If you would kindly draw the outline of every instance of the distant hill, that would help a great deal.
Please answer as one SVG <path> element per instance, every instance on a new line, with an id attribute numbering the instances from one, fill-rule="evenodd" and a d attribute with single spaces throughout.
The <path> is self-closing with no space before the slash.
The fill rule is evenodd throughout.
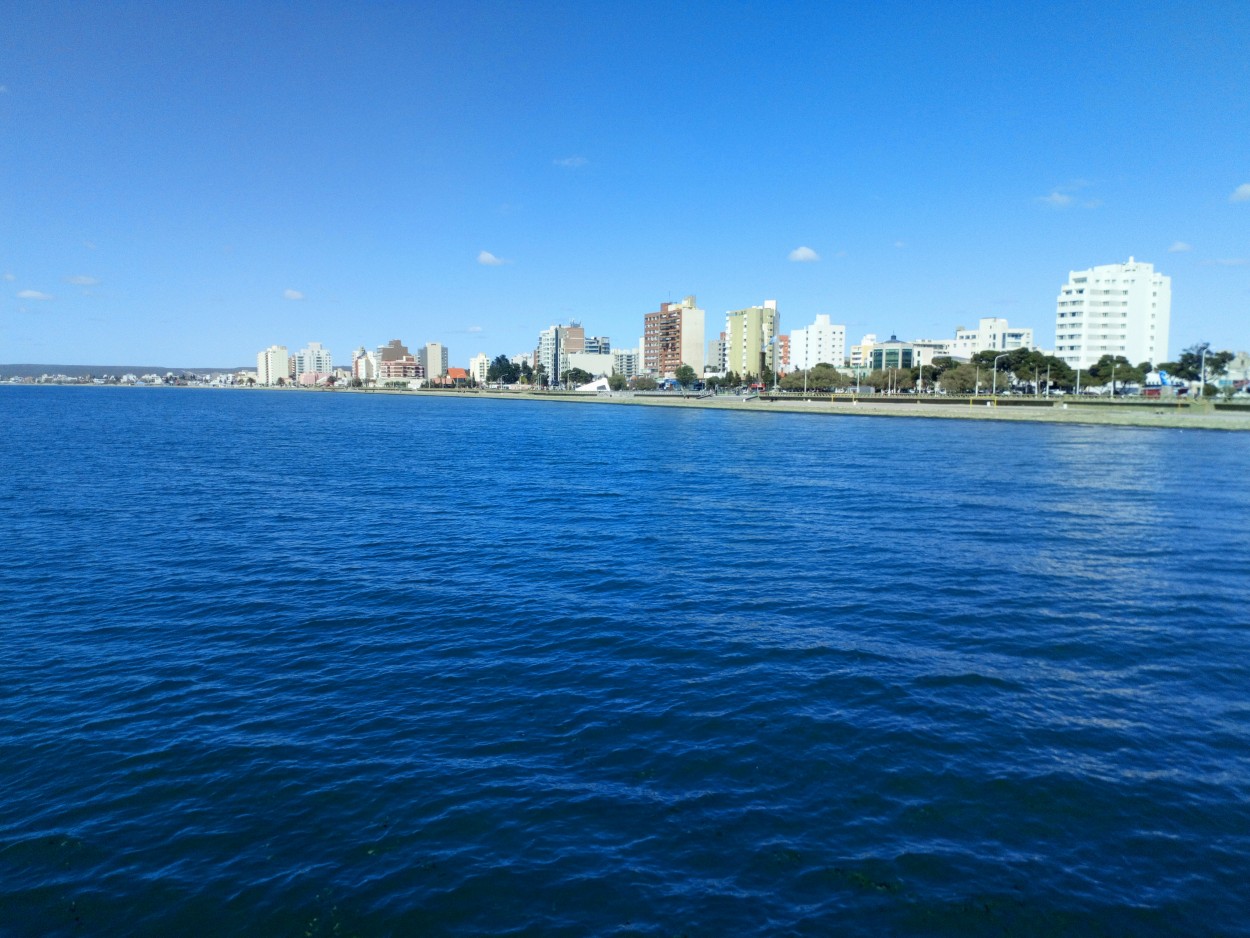
<path id="1" fill-rule="evenodd" d="M 89 375 L 98 377 L 131 374 L 139 376 L 150 374 L 164 375 L 168 373 L 180 374 L 184 373 L 205 374 L 231 373 L 243 370 L 255 370 L 255 363 L 250 368 L 246 366 L 232 367 L 178 367 L 143 365 L 77 365 L 55 364 L 0 364 L 0 377 L 38 377 L 45 374 L 78 377 Z"/>

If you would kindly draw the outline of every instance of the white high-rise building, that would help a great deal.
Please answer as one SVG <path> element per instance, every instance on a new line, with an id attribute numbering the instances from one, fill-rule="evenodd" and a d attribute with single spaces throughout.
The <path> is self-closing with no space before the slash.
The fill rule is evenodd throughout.
<path id="1" fill-rule="evenodd" d="M 829 315 L 816 315 L 815 322 L 808 326 L 793 330 L 790 337 L 790 366 L 797 370 L 807 370 L 822 362 L 840 368 L 844 366 L 846 355 L 846 337 L 844 325 L 831 324 Z"/>
<path id="2" fill-rule="evenodd" d="M 1071 366 L 1084 369 L 1098 362 L 1103 355 L 1124 356 L 1133 366 L 1144 362 L 1159 363 L 1168 359 L 1171 296 L 1170 277 L 1155 272 L 1153 264 L 1135 261 L 1131 256 L 1127 263 L 1097 266 L 1083 271 L 1072 271 L 1057 300 L 1055 354 Z"/>
<path id="3" fill-rule="evenodd" d="M 612 354 L 613 361 L 612 370 L 614 374 L 630 379 L 640 373 L 640 354 L 638 349 L 613 349 Z"/>
<path id="4" fill-rule="evenodd" d="M 280 379 L 285 383 L 289 376 L 289 370 L 290 364 L 287 346 L 275 345 L 257 354 L 257 384 L 269 386 L 277 384 Z"/>
<path id="5" fill-rule="evenodd" d="M 294 376 L 298 378 L 305 374 L 314 374 L 327 375 L 333 372 L 332 357 L 330 351 L 322 347 L 320 343 L 310 342 L 308 346 L 300 350 L 294 357 Z"/>
<path id="6" fill-rule="evenodd" d="M 470 360 L 468 371 L 470 375 L 479 386 L 487 384 L 487 376 L 491 360 L 485 353 L 479 353 Z"/>
<path id="7" fill-rule="evenodd" d="M 957 327 L 954 340 L 950 344 L 950 354 L 955 357 L 969 359 L 975 354 L 982 351 L 1006 351 L 1020 348 L 1035 349 L 1034 333 L 1032 328 L 1010 328 L 1007 319 L 996 317 L 980 318 L 978 329 L 968 329 L 961 326 Z"/>

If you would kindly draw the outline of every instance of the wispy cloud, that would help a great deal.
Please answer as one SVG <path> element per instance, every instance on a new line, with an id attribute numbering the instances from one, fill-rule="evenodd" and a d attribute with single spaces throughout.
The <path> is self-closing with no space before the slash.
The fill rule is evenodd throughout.
<path id="1" fill-rule="evenodd" d="M 83 286 L 92 286 L 97 285 L 101 282 L 96 278 L 84 275 L 69 276 L 65 278 L 65 282 L 72 285 Z"/>
<path id="2" fill-rule="evenodd" d="M 1250 201 L 1250 183 L 1243 183 L 1234 190 L 1229 197 L 1229 202 L 1246 202 Z"/>
<path id="3" fill-rule="evenodd" d="M 906 247 L 906 242 L 901 240 L 895 241 L 893 246 L 898 249 L 902 249 L 902 248 Z"/>
<path id="4" fill-rule="evenodd" d="M 16 276 L 11 272 L 6 272 L 3 274 L 3 278 L 5 281 L 12 282 L 16 280 Z"/>
<path id="5" fill-rule="evenodd" d="M 471 325 L 466 331 L 471 334 L 476 333 L 481 333 L 483 330 L 482 326 L 478 325 Z"/>
<path id="6" fill-rule="evenodd" d="M 1084 179 L 1077 179 L 1066 184 L 1054 187 L 1049 194 L 1035 198 L 1035 202 L 1053 209 L 1066 209 L 1076 206 L 1088 209 L 1099 208 L 1104 204 L 1102 200 L 1095 198 L 1083 199 L 1078 196 L 1079 192 L 1090 187 L 1091 183 Z"/>
<path id="7" fill-rule="evenodd" d="M 287 300 L 295 301 L 302 300 L 306 297 L 303 292 L 289 288 L 283 291 L 283 297 Z"/>
<path id="8" fill-rule="evenodd" d="M 477 258 L 477 262 L 481 265 L 488 266 L 498 266 L 510 263 L 509 260 L 501 258 L 486 250 L 481 250 Z"/>
<path id="9" fill-rule="evenodd" d="M 582 167 L 588 164 L 588 160 L 584 157 L 579 155 L 575 155 L 567 157 L 553 160 L 554 165 L 565 168 L 574 169 Z"/>
<path id="10" fill-rule="evenodd" d="M 1250 265 L 1250 258 L 1237 257 L 1235 258 L 1221 258 L 1210 261 L 1208 263 L 1220 266 L 1233 267 L 1238 267 Z"/>
<path id="11" fill-rule="evenodd" d="M 1182 253 L 1192 251 L 1192 244 L 1177 240 L 1167 250 L 1168 253 Z"/>
<path id="12" fill-rule="evenodd" d="M 799 262 L 806 263 L 820 261 L 820 256 L 816 251 L 806 246 L 800 246 L 788 253 L 788 259 L 793 262 Z"/>
<path id="13" fill-rule="evenodd" d="M 1055 190 L 1046 196 L 1037 197 L 1035 201 L 1049 206 L 1053 208 L 1066 208 L 1070 206 L 1074 200 L 1073 196 L 1059 190 Z"/>
<path id="14" fill-rule="evenodd" d="M 17 293 L 18 298 L 30 300 L 44 301 L 54 299 L 51 295 L 34 290 L 24 290 Z"/>

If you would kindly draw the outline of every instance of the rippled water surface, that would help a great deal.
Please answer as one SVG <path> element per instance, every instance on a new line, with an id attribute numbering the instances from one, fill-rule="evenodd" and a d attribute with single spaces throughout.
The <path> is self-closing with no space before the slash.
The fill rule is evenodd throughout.
<path id="1" fill-rule="evenodd" d="M 1250 438 L 1234 434 L 308 393 L 0 387 L 0 934 L 480 935 L 1245 934 L 1250 926 Z"/>

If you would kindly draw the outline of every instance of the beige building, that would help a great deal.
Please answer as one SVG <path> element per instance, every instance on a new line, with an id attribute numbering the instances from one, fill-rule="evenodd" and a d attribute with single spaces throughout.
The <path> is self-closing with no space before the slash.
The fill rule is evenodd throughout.
<path id="1" fill-rule="evenodd" d="M 776 300 L 766 300 L 763 305 L 727 312 L 726 316 L 725 345 L 726 369 L 735 372 L 742 377 L 763 375 L 765 371 L 775 371 L 778 363 L 777 338 L 780 324 Z"/>

